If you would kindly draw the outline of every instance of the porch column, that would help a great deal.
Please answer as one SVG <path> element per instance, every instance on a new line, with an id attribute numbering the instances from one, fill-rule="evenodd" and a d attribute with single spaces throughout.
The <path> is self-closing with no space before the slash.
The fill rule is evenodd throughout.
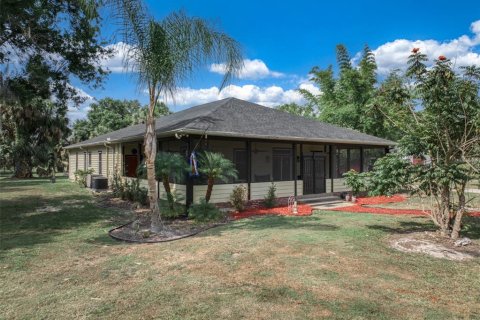
<path id="1" fill-rule="evenodd" d="M 304 171 L 303 154 L 303 143 L 301 143 L 300 146 L 300 175 L 303 182 L 304 184 L 304 177 L 303 175 Z M 303 194 L 305 194 L 305 190 L 303 190 Z"/>
<path id="2" fill-rule="evenodd" d="M 331 190 L 332 194 L 334 191 L 334 172 L 336 171 L 335 166 L 335 158 L 336 148 L 334 145 L 330 145 L 330 158 L 329 156 L 330 166 L 329 164 L 330 172 Z"/>
<path id="3" fill-rule="evenodd" d="M 125 157 L 124 159 L 125 153 L 125 147 L 122 142 L 121 147 L 121 168 L 122 176 L 125 176 Z"/>
<path id="4" fill-rule="evenodd" d="M 247 200 L 251 200 L 251 175 L 252 171 L 251 154 L 251 143 L 250 141 L 246 141 L 246 145 L 247 161 L 247 187 L 248 193 Z"/>
<path id="5" fill-rule="evenodd" d="M 188 209 L 193 202 L 193 178 L 188 174 L 187 173 L 186 186 L 186 205 Z M 188 162 L 192 151 L 193 145 L 192 137 L 188 136 L 187 145 L 187 150 Z"/>
<path id="6" fill-rule="evenodd" d="M 297 166 L 296 162 L 297 156 L 297 145 L 298 144 L 294 143 L 292 145 L 292 155 L 293 159 L 292 170 L 294 177 L 294 195 L 296 198 L 298 193 L 297 190 Z"/>
<path id="7" fill-rule="evenodd" d="M 362 147 L 360 147 L 360 172 L 363 172 L 364 164 L 364 148 Z"/>

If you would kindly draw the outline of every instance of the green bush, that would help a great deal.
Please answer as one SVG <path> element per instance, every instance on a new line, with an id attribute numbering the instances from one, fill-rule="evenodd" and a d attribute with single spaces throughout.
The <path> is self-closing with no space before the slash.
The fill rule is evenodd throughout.
<path id="1" fill-rule="evenodd" d="M 148 196 L 148 190 L 145 188 L 140 186 L 140 179 L 135 179 L 130 181 L 126 179 L 124 181 L 118 173 L 114 173 L 111 182 L 111 188 L 114 196 L 119 197 L 123 200 L 126 200 L 139 203 L 142 205 L 146 205 L 149 203 Z"/>
<path id="2" fill-rule="evenodd" d="M 93 170 L 95 169 L 91 168 L 86 170 L 81 170 L 79 169 L 74 172 L 75 180 L 80 186 L 85 187 L 86 187 L 86 181 L 87 175 L 91 174 L 95 171 Z"/>
<path id="3" fill-rule="evenodd" d="M 240 185 L 235 187 L 230 195 L 230 202 L 233 207 L 237 210 L 242 212 L 245 208 L 246 203 L 247 199 L 247 190 L 244 185 Z"/>
<path id="4" fill-rule="evenodd" d="M 206 200 L 202 198 L 198 204 L 194 204 L 189 208 L 188 213 L 189 217 L 195 220 L 200 222 L 205 221 L 219 220 L 224 216 L 217 207 L 213 204 L 206 202 Z"/>
<path id="5" fill-rule="evenodd" d="M 270 208 L 274 207 L 276 204 L 276 186 L 272 181 L 272 183 L 269 188 L 267 195 L 264 198 L 264 202 L 265 207 Z"/>
<path id="6" fill-rule="evenodd" d="M 345 179 L 345 185 L 351 188 L 352 192 L 354 196 L 358 196 L 361 191 L 365 191 L 367 189 L 367 185 L 368 175 L 365 173 L 360 173 L 355 170 L 352 169 L 342 175 Z"/>
<path id="7" fill-rule="evenodd" d="M 170 196 L 172 200 L 168 200 L 168 195 L 159 200 L 160 211 L 163 218 L 176 218 L 186 213 L 185 205 L 181 204 L 184 199 L 183 197 L 175 192 L 172 192 Z"/>

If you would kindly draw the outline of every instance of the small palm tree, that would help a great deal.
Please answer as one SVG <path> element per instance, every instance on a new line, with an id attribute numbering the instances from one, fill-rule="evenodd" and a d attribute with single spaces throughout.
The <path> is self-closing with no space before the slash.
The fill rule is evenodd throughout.
<path id="1" fill-rule="evenodd" d="M 186 173 L 189 169 L 188 163 L 186 161 L 183 156 L 177 153 L 165 152 L 160 152 L 156 154 L 155 165 L 155 173 L 157 181 L 162 181 L 167 197 L 170 209 L 174 210 L 174 198 L 170 186 L 170 178 L 179 179 L 183 179 Z"/>
<path id="2" fill-rule="evenodd" d="M 237 171 L 233 162 L 225 158 L 221 153 L 209 152 L 204 152 L 199 155 L 199 169 L 200 173 L 205 174 L 208 180 L 207 185 L 208 185 L 206 194 L 205 199 L 208 204 L 212 193 L 214 182 L 217 178 L 227 183 L 230 178 L 237 178 L 238 171 Z"/>

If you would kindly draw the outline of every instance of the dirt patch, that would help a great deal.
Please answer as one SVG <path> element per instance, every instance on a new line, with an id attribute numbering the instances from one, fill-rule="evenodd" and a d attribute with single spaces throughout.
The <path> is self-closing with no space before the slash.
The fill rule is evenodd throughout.
<path id="1" fill-rule="evenodd" d="M 228 219 L 221 222 L 212 222 L 198 223 L 192 220 L 184 219 L 164 220 L 165 232 L 160 234 L 154 234 L 150 232 L 150 218 L 143 216 L 141 216 L 136 220 L 109 231 L 109 235 L 115 239 L 130 242 L 153 243 L 171 241 L 180 239 L 191 236 L 214 227 L 228 223 Z"/>
<path id="2" fill-rule="evenodd" d="M 389 241 L 391 247 L 402 252 L 413 253 L 422 253 L 436 258 L 440 258 L 457 261 L 465 261 L 480 257 L 480 245 L 474 242 L 467 246 L 461 247 L 455 247 L 454 243 L 451 239 L 442 236 L 435 232 L 417 232 L 413 233 L 393 236 Z"/>

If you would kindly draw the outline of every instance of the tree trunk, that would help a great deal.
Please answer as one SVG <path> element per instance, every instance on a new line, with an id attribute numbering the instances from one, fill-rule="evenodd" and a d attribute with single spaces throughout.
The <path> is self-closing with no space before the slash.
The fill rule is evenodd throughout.
<path id="1" fill-rule="evenodd" d="M 163 224 L 161 219 L 160 212 L 156 195 L 155 165 L 155 160 L 157 148 L 157 145 L 155 129 L 155 119 L 153 115 L 153 112 L 149 112 L 147 116 L 146 127 L 146 131 L 144 139 L 144 146 L 145 160 L 147 171 L 148 189 L 148 193 L 151 212 L 151 231 L 154 233 L 159 233 L 163 231 Z"/>
<path id="2" fill-rule="evenodd" d="M 14 177 L 19 178 L 33 178 L 32 171 L 30 164 L 25 161 L 21 160 L 19 160 L 15 162 L 14 169 Z"/>
<path id="3" fill-rule="evenodd" d="M 465 212 L 466 199 L 465 196 L 465 185 L 464 183 L 458 191 L 458 195 L 459 201 L 458 208 L 453 225 L 451 236 L 451 238 L 455 240 L 459 238 L 461 227 L 462 219 Z"/>
<path id="4" fill-rule="evenodd" d="M 209 176 L 208 181 L 207 190 L 205 198 L 206 202 L 208 203 L 211 197 L 212 192 L 214 183 L 214 179 L 210 177 Z"/>
<path id="5" fill-rule="evenodd" d="M 169 206 L 169 207 L 172 211 L 174 209 L 173 202 L 173 195 L 172 195 L 169 181 L 169 177 L 166 175 L 165 174 L 162 178 L 163 185 L 167 195 L 167 199 Z"/>

